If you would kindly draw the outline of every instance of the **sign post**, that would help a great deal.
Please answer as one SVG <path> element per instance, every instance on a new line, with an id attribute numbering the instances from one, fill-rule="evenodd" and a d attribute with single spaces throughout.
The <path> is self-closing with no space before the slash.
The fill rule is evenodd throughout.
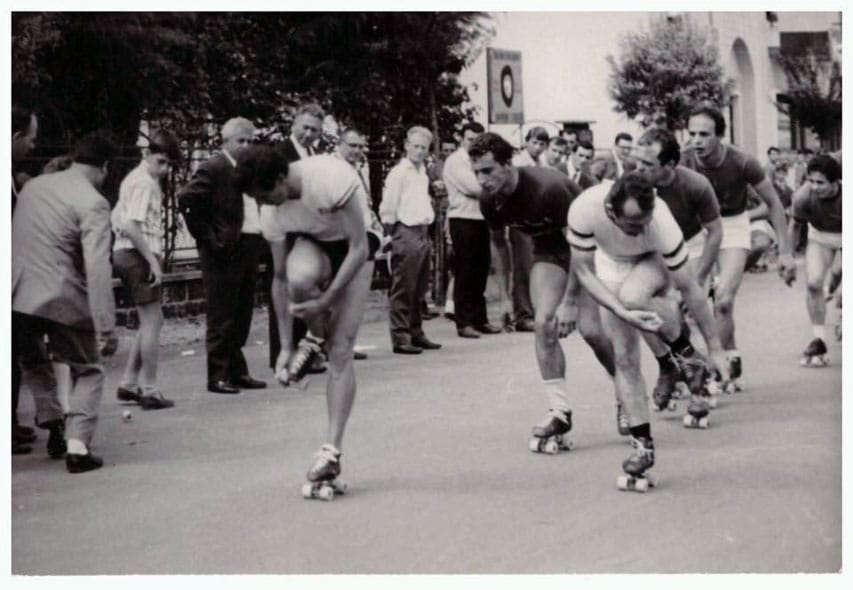
<path id="1" fill-rule="evenodd" d="M 487 69 L 489 124 L 513 124 L 522 125 L 524 120 L 523 105 L 521 58 L 521 52 L 517 51 L 487 48 Z"/>

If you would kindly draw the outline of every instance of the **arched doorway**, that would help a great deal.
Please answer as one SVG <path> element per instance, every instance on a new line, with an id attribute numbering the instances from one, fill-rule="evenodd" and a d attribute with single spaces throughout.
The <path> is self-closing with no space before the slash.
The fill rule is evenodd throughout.
<path id="1" fill-rule="evenodd" d="M 734 95 L 730 110 L 730 141 L 749 153 L 757 153 L 756 104 L 754 71 L 749 51 L 745 43 L 741 38 L 737 38 L 732 47 L 731 60 L 734 65 L 733 69 L 735 82 Z"/>

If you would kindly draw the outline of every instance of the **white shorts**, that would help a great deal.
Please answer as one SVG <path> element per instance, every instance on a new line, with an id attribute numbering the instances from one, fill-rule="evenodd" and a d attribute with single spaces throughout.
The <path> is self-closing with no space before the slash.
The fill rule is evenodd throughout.
<path id="1" fill-rule="evenodd" d="M 825 247 L 835 250 L 840 250 L 842 247 L 842 234 L 840 233 L 828 232 L 820 231 L 810 224 L 808 226 L 808 240 L 813 241 Z"/>
<path id="2" fill-rule="evenodd" d="M 761 232 L 765 234 L 775 241 L 776 239 L 776 235 L 772 227 L 769 222 L 765 219 L 758 219 L 750 222 L 750 232 Z"/>
<path id="3" fill-rule="evenodd" d="M 597 276 L 612 292 L 617 293 L 628 276 L 636 264 L 634 261 L 619 261 L 612 258 L 605 253 L 598 247 L 595 251 L 595 267 Z"/>
<path id="4" fill-rule="evenodd" d="M 685 242 L 688 250 L 688 260 L 696 260 L 700 259 L 705 247 L 707 230 L 703 229 Z"/>
<path id="5" fill-rule="evenodd" d="M 751 249 L 751 235 L 749 215 L 744 211 L 742 214 L 728 217 L 722 217 L 722 239 L 720 249 L 724 249 L 739 248 L 749 250 Z"/>

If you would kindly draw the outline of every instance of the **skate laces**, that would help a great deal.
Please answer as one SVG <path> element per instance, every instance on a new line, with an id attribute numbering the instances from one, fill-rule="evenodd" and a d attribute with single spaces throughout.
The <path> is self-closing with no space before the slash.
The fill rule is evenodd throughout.
<path id="1" fill-rule="evenodd" d="M 646 447 L 641 440 L 635 437 L 632 437 L 630 443 L 632 447 L 636 450 L 639 456 L 644 457 L 649 457 L 653 456 L 654 452 L 654 447 Z"/>
<path id="2" fill-rule="evenodd" d="M 307 335 L 300 341 L 291 363 L 289 372 L 293 375 L 297 375 L 301 373 L 303 368 L 307 366 L 308 362 L 316 355 L 320 354 L 322 350 L 322 340 L 317 339 L 311 335 Z"/>
<path id="3" fill-rule="evenodd" d="M 544 427 L 550 424 L 551 421 L 554 417 L 564 423 L 568 424 L 570 411 L 569 410 L 565 411 L 550 409 L 547 417 L 543 421 L 540 426 Z"/>
<path id="4" fill-rule="evenodd" d="M 314 455 L 315 460 L 318 462 L 322 461 L 325 463 L 338 463 L 341 452 L 337 448 L 330 444 L 324 444 Z"/>

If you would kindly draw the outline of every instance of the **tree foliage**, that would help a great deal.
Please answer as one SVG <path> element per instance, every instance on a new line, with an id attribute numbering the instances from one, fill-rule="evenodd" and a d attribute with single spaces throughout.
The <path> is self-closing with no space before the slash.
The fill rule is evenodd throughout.
<path id="1" fill-rule="evenodd" d="M 786 77 L 787 85 L 783 100 L 776 103 L 778 109 L 803 126 L 811 129 L 818 135 L 822 143 L 826 144 L 833 133 L 840 129 L 842 120 L 842 77 L 840 64 L 827 56 L 810 51 L 803 55 L 778 54 L 776 58 Z"/>
<path id="2" fill-rule="evenodd" d="M 288 132 L 294 106 L 306 100 L 317 100 L 340 120 L 363 127 L 377 143 L 397 142 L 406 126 L 424 124 L 446 137 L 460 120 L 470 115 L 467 92 L 456 79 L 462 68 L 473 60 L 491 34 L 487 19 L 475 13 L 12 13 L 13 100 L 32 106 L 39 112 L 42 138 L 65 144 L 86 131 L 99 127 L 113 130 L 120 139 L 133 144 L 141 117 L 167 123 L 186 137 L 206 135 L 205 121 L 221 122 L 237 114 L 251 118 L 262 127 Z"/>
<path id="3" fill-rule="evenodd" d="M 717 48 L 703 31 L 690 22 L 689 17 L 671 18 L 660 17 L 651 21 L 648 31 L 625 33 L 620 39 L 621 54 L 618 60 L 611 55 L 606 58 L 611 67 L 608 90 L 615 103 L 614 110 L 625 114 L 645 127 L 655 123 L 674 130 L 683 129 L 690 109 L 696 102 L 709 101 L 722 107 L 727 101 L 733 82 L 724 78 Z"/>

